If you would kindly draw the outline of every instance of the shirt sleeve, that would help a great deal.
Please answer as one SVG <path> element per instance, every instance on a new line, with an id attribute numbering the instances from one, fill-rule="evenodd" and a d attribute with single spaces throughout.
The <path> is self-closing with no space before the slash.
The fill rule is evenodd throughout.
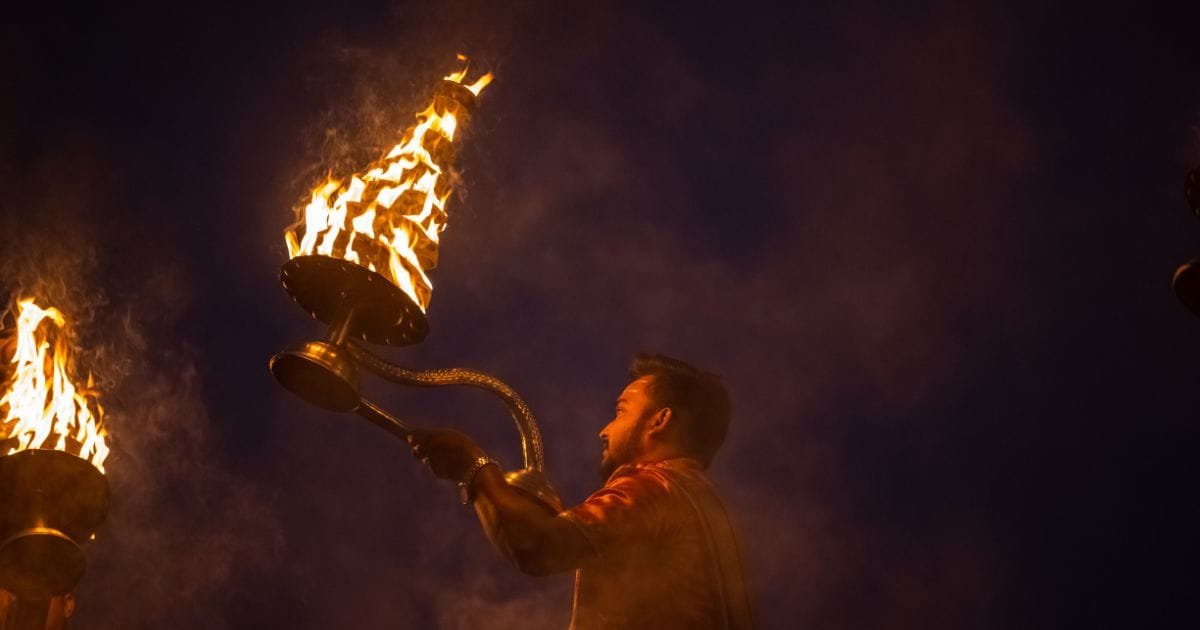
<path id="1" fill-rule="evenodd" d="M 668 491 L 663 479 L 642 470 L 614 479 L 582 503 L 559 514 L 578 528 L 590 544 L 597 557 L 602 560 L 611 557 L 616 550 L 628 547 L 632 542 L 653 540 L 664 522 L 660 513 Z"/>

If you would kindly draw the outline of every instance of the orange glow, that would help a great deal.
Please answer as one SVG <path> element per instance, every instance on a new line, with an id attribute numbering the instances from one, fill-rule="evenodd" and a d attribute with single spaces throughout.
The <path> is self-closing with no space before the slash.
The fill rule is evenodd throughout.
<path id="1" fill-rule="evenodd" d="M 446 202 L 452 192 L 447 172 L 453 142 L 460 123 L 451 107 L 436 98 L 424 111 L 416 115 L 417 123 L 405 131 L 400 142 L 381 159 L 361 173 L 342 179 L 331 178 L 314 189 L 307 206 L 298 212 L 299 221 L 284 232 L 289 256 L 323 255 L 350 261 L 382 274 L 404 291 L 424 311 L 428 306 L 432 288 L 427 272 L 436 266 L 440 232 L 446 228 Z M 476 96 L 492 81 L 492 73 L 487 73 L 468 86 L 463 83 L 467 74 L 466 58 L 459 54 L 463 68 L 447 76 L 444 80 L 462 85 Z"/>
<path id="2" fill-rule="evenodd" d="M 40 308 L 31 297 L 19 301 L 14 355 L 10 367 L 12 373 L 0 403 L 0 413 L 5 414 L 0 424 L 0 456 L 28 449 L 51 449 L 69 452 L 87 460 L 104 473 L 103 463 L 109 453 L 102 421 L 103 414 L 90 374 L 85 388 L 79 389 L 73 380 L 68 328 L 62 313 L 54 308 Z"/>

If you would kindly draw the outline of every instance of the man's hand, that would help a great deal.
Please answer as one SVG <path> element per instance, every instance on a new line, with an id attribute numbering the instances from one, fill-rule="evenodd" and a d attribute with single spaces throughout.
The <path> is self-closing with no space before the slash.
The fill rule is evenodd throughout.
<path id="1" fill-rule="evenodd" d="M 542 503 L 510 485 L 497 466 L 484 466 L 478 469 L 473 484 L 475 511 L 492 543 L 522 571 L 531 575 L 545 575 L 578 568 L 585 560 L 594 556 L 590 544 L 578 528 Z M 461 483 L 479 458 L 487 455 L 467 434 L 452 429 L 416 429 L 407 438 L 415 456 L 427 464 L 438 477 Z"/>
<path id="2" fill-rule="evenodd" d="M 430 467 L 434 474 L 440 478 L 456 481 L 463 481 L 468 471 L 478 458 L 486 457 L 486 453 L 467 435 L 459 431 L 451 429 L 416 429 L 409 435 L 408 441 L 415 456 Z"/>

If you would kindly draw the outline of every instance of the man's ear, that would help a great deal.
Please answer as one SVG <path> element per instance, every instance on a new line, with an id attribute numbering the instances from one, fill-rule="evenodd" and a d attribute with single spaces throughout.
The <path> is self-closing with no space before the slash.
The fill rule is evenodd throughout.
<path id="1" fill-rule="evenodd" d="M 668 406 L 658 410 L 651 419 L 647 429 L 647 435 L 653 435 L 661 433 L 671 426 L 672 416 L 672 411 Z"/>

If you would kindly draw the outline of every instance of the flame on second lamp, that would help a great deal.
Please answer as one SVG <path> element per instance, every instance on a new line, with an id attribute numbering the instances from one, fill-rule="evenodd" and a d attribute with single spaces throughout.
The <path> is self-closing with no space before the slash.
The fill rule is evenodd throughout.
<path id="1" fill-rule="evenodd" d="M 417 123 L 404 133 L 400 142 L 364 173 L 353 175 L 344 180 L 329 179 L 312 191 L 310 203 L 300 213 L 299 222 L 285 230 L 285 237 L 290 257 L 321 255 L 344 259 L 382 274 L 404 291 L 423 312 L 428 307 L 432 286 L 426 272 L 436 266 L 439 235 L 446 225 L 446 202 L 452 191 L 446 171 L 456 131 L 460 122 L 453 112 L 437 107 L 436 97 L 426 110 L 416 115 Z M 468 86 L 463 84 L 467 73 L 466 58 L 460 55 L 464 68 L 445 77 L 446 81 L 462 85 L 476 96 L 492 81 L 492 73 L 487 73 Z"/>
<path id="2" fill-rule="evenodd" d="M 9 367 L 12 371 L 0 403 L 0 456 L 28 449 L 50 449 L 68 452 L 87 460 L 102 472 L 109 450 L 103 425 L 103 413 L 90 373 L 84 388 L 78 388 L 73 379 L 68 330 L 65 318 L 56 308 L 40 308 L 32 298 L 19 300 L 14 354 Z"/>

